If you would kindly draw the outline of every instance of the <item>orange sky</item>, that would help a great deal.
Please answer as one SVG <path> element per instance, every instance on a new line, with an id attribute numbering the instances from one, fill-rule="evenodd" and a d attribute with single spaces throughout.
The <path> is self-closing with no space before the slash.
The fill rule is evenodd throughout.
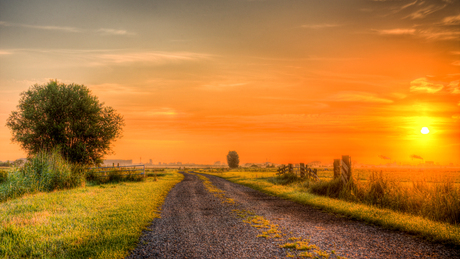
<path id="1" fill-rule="evenodd" d="M 19 94 L 35 83 L 46 83 L 50 78 L 66 83 L 85 84 L 101 100 L 125 116 L 124 137 L 115 142 L 113 158 L 161 162 L 182 162 L 211 163 L 225 160 L 229 150 L 237 150 L 242 163 L 254 162 L 296 163 L 317 160 L 328 163 L 342 155 L 350 155 L 356 161 L 364 163 L 383 163 L 380 154 L 400 162 L 411 162 L 411 155 L 419 155 L 426 161 L 460 164 L 460 6 L 452 0 L 410 1 L 277 1 L 273 0 L 259 1 L 240 0 L 228 1 L 97 1 L 34 1 L 26 2 L 0 0 L 0 162 L 25 157 L 18 144 L 11 143 L 11 133 L 5 125 L 8 116 L 18 104 Z M 423 136 L 420 131 L 425 125 L 431 132 Z"/>

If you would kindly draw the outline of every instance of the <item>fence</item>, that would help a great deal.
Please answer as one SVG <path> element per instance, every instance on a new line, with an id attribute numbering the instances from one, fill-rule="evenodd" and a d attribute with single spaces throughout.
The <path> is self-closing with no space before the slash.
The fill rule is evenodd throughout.
<path id="1" fill-rule="evenodd" d="M 308 167 L 308 165 L 303 164 L 305 163 L 301 163 L 300 162 L 299 167 L 295 167 L 291 164 L 286 165 L 282 165 L 277 169 L 278 173 L 276 174 L 280 175 L 288 173 L 292 173 L 297 175 L 301 177 L 305 177 L 305 176 L 316 179 L 320 182 L 320 180 L 317 174 L 317 169 L 313 169 Z"/>
<path id="2" fill-rule="evenodd" d="M 343 155 L 341 159 L 334 159 L 333 165 L 334 167 L 333 171 L 334 173 L 334 179 L 341 177 L 344 184 L 347 184 L 352 176 L 352 170 L 351 157 L 347 155 Z M 317 174 L 317 169 L 313 169 L 308 167 L 308 165 L 304 165 L 304 163 L 300 163 L 298 167 L 295 167 L 291 164 L 286 165 L 282 165 L 276 170 L 278 171 L 277 175 L 280 175 L 288 173 L 292 173 L 300 176 L 301 178 L 306 176 L 315 179 L 320 180 Z"/>
<path id="3" fill-rule="evenodd" d="M 101 174 L 100 176 L 105 177 L 109 175 L 106 173 L 112 172 L 115 170 L 122 173 L 123 174 L 127 172 L 138 172 L 136 171 L 142 172 L 137 174 L 138 175 L 143 175 L 145 178 L 145 165 L 141 164 L 137 165 L 132 165 L 122 166 L 113 164 L 113 166 L 104 167 L 100 167 L 88 168 L 88 170 L 92 170 L 94 173 Z"/>

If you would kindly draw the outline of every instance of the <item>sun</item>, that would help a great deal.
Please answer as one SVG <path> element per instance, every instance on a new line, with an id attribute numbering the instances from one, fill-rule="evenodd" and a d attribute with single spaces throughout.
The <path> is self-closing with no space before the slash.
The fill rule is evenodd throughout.
<path id="1" fill-rule="evenodd" d="M 421 130 L 421 133 L 424 134 L 428 134 L 430 132 L 428 128 L 427 127 L 423 127 Z"/>

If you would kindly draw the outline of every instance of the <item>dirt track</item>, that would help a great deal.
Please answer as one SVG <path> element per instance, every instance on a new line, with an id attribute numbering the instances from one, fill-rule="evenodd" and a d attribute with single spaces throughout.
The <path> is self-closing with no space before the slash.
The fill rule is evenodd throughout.
<path id="1" fill-rule="evenodd" d="M 319 211 L 319 210 L 267 195 L 246 187 L 238 185 L 217 177 L 205 175 L 213 185 L 225 192 L 225 196 L 233 199 L 237 205 L 226 204 L 205 189 L 203 182 L 195 175 L 185 173 L 185 179 L 171 190 L 162 208 L 161 218 L 153 221 L 149 231 L 145 231 L 138 246 L 127 258 L 284 258 L 290 251 L 280 248 L 279 245 L 288 242 L 288 237 L 300 237 L 310 240 L 310 244 L 316 245 L 320 251 L 326 251 L 332 259 L 341 256 L 352 258 L 460 258 L 460 252 L 452 248 L 428 242 L 404 233 L 386 230 Z M 273 224 L 278 224 L 281 231 L 286 235 L 279 239 L 267 239 L 256 236 L 262 232 L 244 222 L 231 211 L 235 209 L 250 210 L 270 221 Z M 312 255 L 318 255 L 311 249 Z"/>

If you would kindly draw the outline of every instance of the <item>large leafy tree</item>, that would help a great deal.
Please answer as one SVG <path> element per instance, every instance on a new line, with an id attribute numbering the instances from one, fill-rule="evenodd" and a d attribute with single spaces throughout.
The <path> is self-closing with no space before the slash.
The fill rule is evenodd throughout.
<path id="1" fill-rule="evenodd" d="M 31 155 L 37 153 L 41 150 L 50 151 L 55 148 L 59 149 L 61 153 L 69 162 L 83 164 L 100 164 L 104 155 L 111 153 L 111 145 L 116 138 L 121 137 L 122 129 L 124 125 L 123 117 L 112 108 L 101 103 L 96 96 L 92 95 L 90 90 L 83 85 L 58 83 L 57 81 L 52 81 L 42 85 L 33 85 L 29 90 L 22 93 L 17 110 L 12 112 L 7 120 L 7 126 L 11 129 L 13 134 L 12 141 L 20 144 L 23 149 Z"/>
<path id="2" fill-rule="evenodd" d="M 229 151 L 229 153 L 227 155 L 227 162 L 229 167 L 232 168 L 238 168 L 239 164 L 239 157 L 236 151 Z"/>

